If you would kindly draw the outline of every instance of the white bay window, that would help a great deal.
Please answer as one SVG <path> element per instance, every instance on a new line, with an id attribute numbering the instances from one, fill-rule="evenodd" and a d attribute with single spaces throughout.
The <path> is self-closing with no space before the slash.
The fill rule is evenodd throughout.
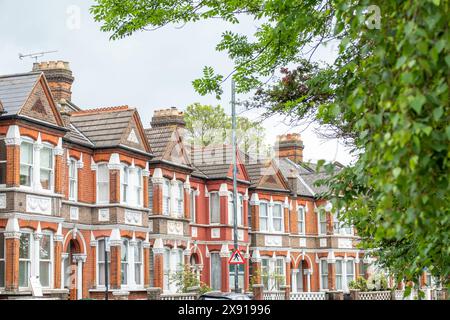
<path id="1" fill-rule="evenodd" d="M 109 170 L 107 164 L 103 163 L 98 165 L 97 172 L 97 203 L 109 203 L 110 190 L 109 189 Z"/>
<path id="2" fill-rule="evenodd" d="M 39 152 L 40 152 L 40 183 L 42 188 L 47 190 L 51 190 L 53 187 L 53 150 L 49 146 L 45 144 L 41 149 Z"/>
<path id="3" fill-rule="evenodd" d="M 243 196 L 242 194 L 238 194 L 237 213 L 237 225 L 239 226 L 243 226 Z M 229 192 L 228 201 L 228 220 L 230 225 L 234 225 L 234 209 L 233 205 L 234 201 L 234 197 L 232 192 Z"/>
<path id="4" fill-rule="evenodd" d="M 297 210 L 298 232 L 300 234 L 305 234 L 305 209 L 303 206 L 299 206 Z"/>
<path id="5" fill-rule="evenodd" d="M 209 203 L 210 223 L 220 223 L 220 201 L 219 194 L 216 192 L 211 192 L 209 195 Z"/>
<path id="6" fill-rule="evenodd" d="M 259 217 L 260 225 L 260 231 L 271 232 L 279 233 L 284 231 L 284 227 L 283 208 L 282 204 L 278 202 L 273 203 L 269 203 L 262 200 L 259 205 L 260 211 L 259 209 L 260 219 Z"/>
<path id="7" fill-rule="evenodd" d="M 170 211 L 170 182 L 168 179 L 164 179 L 163 182 L 163 215 L 164 215 L 168 216 Z"/>
<path id="8" fill-rule="evenodd" d="M 20 148 L 20 185 L 25 186 L 32 187 L 33 171 L 34 158 L 33 149 L 33 144 L 27 140 L 22 141 Z"/>
<path id="9" fill-rule="evenodd" d="M 76 159 L 71 158 L 69 162 L 69 199 L 73 201 L 77 201 L 78 185 L 77 163 Z"/>
<path id="10" fill-rule="evenodd" d="M 3 231 L 0 231 L 0 288 L 6 287 L 5 286 L 5 242 L 4 235 Z"/>

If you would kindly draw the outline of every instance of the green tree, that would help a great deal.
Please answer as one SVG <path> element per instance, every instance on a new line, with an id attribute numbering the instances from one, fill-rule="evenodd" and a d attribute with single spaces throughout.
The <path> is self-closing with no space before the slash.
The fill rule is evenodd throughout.
<path id="1" fill-rule="evenodd" d="M 188 132 L 188 137 L 190 141 L 200 146 L 219 145 L 226 143 L 231 143 L 231 117 L 226 114 L 221 106 L 202 105 L 198 103 L 194 103 L 186 108 L 185 114 L 186 128 Z M 252 121 L 245 117 L 237 116 L 237 143 L 241 150 L 245 152 L 257 153 L 258 151 L 265 152 L 266 147 L 264 143 L 265 135 L 265 130 L 259 122 Z"/>
<path id="2" fill-rule="evenodd" d="M 102 22 L 102 30 L 112 32 L 112 38 L 117 39 L 149 27 L 158 28 L 170 23 L 186 23 L 215 17 L 236 24 L 242 15 L 251 16 L 258 26 L 253 37 L 226 31 L 216 49 L 226 51 L 235 64 L 235 69 L 228 76 L 215 73 L 212 67 L 205 67 L 203 78 L 194 80 L 194 88 L 203 95 L 210 92 L 221 95 L 223 82 L 231 75 L 236 82 L 238 92 L 247 92 L 254 89 L 270 92 L 272 84 L 264 85 L 281 67 L 305 67 L 312 72 L 300 72 L 308 77 L 298 80 L 303 93 L 270 105 L 279 107 L 273 111 L 297 117 L 307 115 L 327 126 L 338 135 L 349 140 L 358 158 L 354 165 L 341 170 L 333 178 L 322 182 L 329 184 L 335 209 L 342 209 L 340 217 L 355 225 L 365 248 L 371 249 L 380 264 L 398 277 L 417 282 L 424 268 L 443 279 L 444 284 L 449 285 L 450 267 L 450 153 L 449 70 L 450 65 L 449 0 L 398 1 L 394 0 L 246 0 L 214 1 L 162 0 L 156 1 L 99 0 L 92 9 L 95 19 Z M 337 59 L 329 66 L 315 68 L 307 65 L 320 44 L 338 43 Z"/>

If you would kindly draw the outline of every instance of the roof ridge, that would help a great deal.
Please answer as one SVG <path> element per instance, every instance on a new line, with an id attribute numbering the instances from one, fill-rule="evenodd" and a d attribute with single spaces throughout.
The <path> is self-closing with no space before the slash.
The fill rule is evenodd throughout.
<path id="1" fill-rule="evenodd" d="M 109 112 L 122 111 L 129 110 L 133 110 L 127 105 L 120 105 L 122 106 L 103 107 L 91 109 L 86 109 L 78 111 L 71 113 L 72 116 L 75 115 L 93 114 L 98 113 Z"/>
<path id="2" fill-rule="evenodd" d="M 26 76 L 38 75 L 42 74 L 42 72 L 38 72 L 34 71 L 35 72 L 31 71 L 33 72 L 27 72 L 11 74 L 4 75 L 0 75 L 0 79 L 7 78 L 15 77 Z"/>

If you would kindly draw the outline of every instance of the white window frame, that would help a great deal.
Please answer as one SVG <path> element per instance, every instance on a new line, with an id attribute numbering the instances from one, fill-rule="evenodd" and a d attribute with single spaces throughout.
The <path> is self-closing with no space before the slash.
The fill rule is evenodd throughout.
<path id="1" fill-rule="evenodd" d="M 30 285 L 29 279 L 33 273 L 33 268 L 34 242 L 34 238 L 33 231 L 31 230 L 25 229 L 27 230 L 21 230 L 21 237 L 25 235 L 29 238 L 29 247 L 28 251 L 29 257 L 27 258 L 21 258 L 20 255 L 20 238 L 19 241 L 19 289 L 28 289 Z M 23 263 L 27 264 L 27 269 L 26 286 L 21 286 L 20 281 L 21 276 L 20 275 L 20 267 L 21 263 Z"/>
<path id="2" fill-rule="evenodd" d="M 239 202 L 237 208 L 237 224 L 239 227 L 243 227 L 243 219 L 244 221 L 243 214 L 243 209 L 244 211 L 243 204 L 243 195 L 240 193 L 238 193 L 237 196 L 239 200 Z M 234 225 L 233 206 L 233 193 L 229 191 L 228 196 L 228 221 L 230 225 Z"/>
<path id="3" fill-rule="evenodd" d="M 270 229 L 269 224 L 269 203 L 266 201 L 260 201 L 259 208 L 259 220 L 260 231 L 267 232 L 269 232 Z M 266 215 L 262 216 L 261 213 L 261 205 L 265 206 L 266 210 Z M 266 223 L 265 224 L 266 227 L 264 229 L 260 226 L 262 226 L 262 220 L 265 220 Z"/>
<path id="4" fill-rule="evenodd" d="M 41 154 L 44 149 L 48 149 L 50 153 L 51 164 L 51 168 L 45 167 L 43 167 L 41 159 L 40 157 L 39 163 L 40 164 L 39 171 L 40 183 L 41 187 L 43 190 L 52 191 L 54 190 L 54 171 L 55 161 L 54 156 L 53 145 L 52 145 L 48 143 L 42 143 L 42 147 L 39 151 L 39 158 L 40 156 L 41 158 Z M 41 172 L 42 170 L 49 171 L 49 188 L 44 188 L 42 185 L 41 176 L 42 176 Z M 36 154 L 33 156 L 37 156 Z"/>
<path id="5" fill-rule="evenodd" d="M 319 260 L 319 274 L 320 290 L 323 291 L 327 291 L 329 290 L 328 285 L 328 279 L 329 275 L 328 268 L 328 262 L 326 258 L 323 258 Z M 326 273 L 323 272 L 323 264 L 324 262 L 326 266 L 325 271 L 326 269 Z M 326 281 L 324 281 L 325 275 L 326 277 Z"/>
<path id="6" fill-rule="evenodd" d="M 69 175 L 68 173 L 69 179 L 69 200 L 73 201 L 77 201 L 78 199 L 78 169 L 77 160 L 73 158 L 69 158 Z M 74 196 L 71 196 L 71 192 L 72 182 L 74 186 L 73 195 Z M 74 174 L 73 178 L 72 175 L 71 177 L 72 171 Z M 72 166 L 73 167 L 73 171 L 72 170 Z"/>
<path id="7" fill-rule="evenodd" d="M 130 169 L 128 165 L 122 163 L 120 171 L 120 202 L 123 204 L 128 204 L 130 200 L 129 198 L 130 190 Z"/>
<path id="8" fill-rule="evenodd" d="M 122 238 L 121 241 L 121 260 L 120 258 L 121 264 L 121 286 L 124 287 L 128 287 L 130 283 L 129 268 L 130 270 L 130 248 L 129 239 L 125 238 Z M 123 251 L 124 247 L 126 249 L 126 253 L 125 260 L 123 259 L 124 249 Z"/>
<path id="9" fill-rule="evenodd" d="M 144 266 L 143 259 L 144 261 L 143 252 L 143 244 L 142 240 L 137 240 L 135 245 L 133 247 L 133 266 L 132 266 L 134 274 L 134 283 L 136 287 L 143 287 L 144 285 Z M 137 268 L 139 268 L 139 272 L 138 272 L 140 280 L 138 283 L 136 280 Z M 139 261 L 135 258 L 139 255 Z"/>
<path id="10" fill-rule="evenodd" d="M 184 184 L 181 180 L 176 180 L 175 184 L 173 186 L 173 193 L 175 205 L 174 212 L 177 218 L 183 218 L 184 214 Z"/>
<path id="11" fill-rule="evenodd" d="M 111 281 L 110 276 L 111 256 L 109 251 L 107 257 L 104 257 L 104 260 L 99 260 L 100 251 L 102 251 L 103 255 L 105 250 L 99 250 L 100 246 L 100 242 L 104 242 L 104 246 L 108 246 L 109 244 L 109 237 L 104 237 L 102 238 L 97 239 L 96 262 L 96 286 L 100 288 L 105 288 L 106 286 L 106 279 L 104 279 L 105 283 L 101 284 L 100 283 L 100 266 L 101 264 L 105 265 L 105 263 L 108 263 L 108 280 L 109 284 Z M 107 261 L 105 261 L 106 258 Z"/>
<path id="12" fill-rule="evenodd" d="M 45 259 L 44 261 L 48 263 L 49 273 L 49 282 L 48 286 L 45 286 L 41 283 L 42 288 L 52 288 L 53 286 L 53 275 L 54 265 L 53 263 L 54 259 L 53 252 L 54 244 L 53 233 L 47 230 L 42 232 L 43 236 L 49 236 L 50 240 L 50 255 L 49 259 Z M 39 242 L 39 260 L 37 263 L 41 264 L 41 254 L 42 250 L 41 247 L 41 243 L 42 239 L 40 239 Z M 41 275 L 42 266 L 40 264 L 39 269 L 39 274 Z"/>
<path id="13" fill-rule="evenodd" d="M 317 213 L 318 230 L 318 234 L 321 235 L 326 235 L 327 233 L 327 213 L 328 212 L 319 210 Z M 324 220 L 322 220 L 322 213 L 324 213 Z M 324 230 L 322 230 L 322 226 L 324 225 L 325 226 Z"/>
<path id="14" fill-rule="evenodd" d="M 356 266 L 354 260 L 355 259 L 347 259 L 345 262 L 345 284 L 344 289 L 347 293 L 349 290 L 349 285 L 350 281 L 354 281 L 355 279 L 355 270 Z M 349 282 L 349 275 L 348 264 L 351 263 L 352 265 L 353 271 L 351 274 L 352 277 Z"/>
<path id="15" fill-rule="evenodd" d="M 335 263 L 335 287 L 337 291 L 344 291 L 344 278 L 346 277 L 344 267 L 345 269 L 344 264 L 345 264 L 343 260 L 339 258 L 336 258 Z M 338 271 L 338 264 L 340 267 L 340 271 Z M 340 285 L 337 284 L 339 283 L 338 279 L 340 279 Z"/>
<path id="16" fill-rule="evenodd" d="M 142 207 L 143 205 L 143 196 L 144 198 L 143 191 L 143 182 L 142 169 L 140 168 L 136 168 L 135 177 L 135 182 L 134 186 L 135 190 L 135 202 L 138 207 Z"/>
<path id="17" fill-rule="evenodd" d="M 20 184 L 21 187 L 32 189 L 34 187 L 35 175 L 35 170 L 34 165 L 36 154 L 35 156 L 34 147 L 35 141 L 30 138 L 26 137 L 22 137 L 24 138 L 21 138 L 20 153 L 20 169 L 18 170 L 22 171 L 23 166 L 28 168 L 29 172 L 30 180 L 30 184 L 28 185 L 24 184 Z M 30 145 L 31 149 L 31 157 L 32 155 L 31 163 L 28 163 L 22 162 L 22 145 L 25 144 Z M 18 176 L 22 176 L 21 172 Z"/>
<path id="18" fill-rule="evenodd" d="M 181 271 L 184 267 L 184 260 L 183 249 L 179 248 L 174 248 L 164 247 L 164 272 L 163 291 L 166 293 L 175 293 L 178 289 L 175 283 L 171 282 L 170 279 L 176 272 Z"/>
<path id="19" fill-rule="evenodd" d="M 220 292 L 222 285 L 222 272 L 224 272 L 224 270 L 222 270 L 222 266 L 221 262 L 220 253 L 218 252 L 210 252 L 210 281 L 211 287 L 214 290 L 219 290 Z M 217 262 L 218 265 L 214 268 L 216 269 L 217 268 L 219 274 L 217 275 L 213 274 L 213 262 Z M 212 286 L 214 281 L 217 281 L 219 285 L 219 288 L 214 288 Z M 213 258 L 214 255 L 214 260 Z"/>
<path id="20" fill-rule="evenodd" d="M 262 278 L 261 280 L 265 290 L 267 291 L 280 290 L 280 286 L 286 283 L 287 278 L 286 271 L 286 261 L 284 256 L 278 256 L 274 259 L 273 257 L 263 256 L 265 257 L 261 257 L 261 277 L 263 277 L 266 269 L 268 274 L 266 279 Z M 278 263 L 281 262 L 281 273 L 278 274 L 285 278 L 280 282 L 278 282 L 276 277 L 279 268 Z"/>
<path id="21" fill-rule="evenodd" d="M 305 207 L 303 206 L 298 206 L 297 209 L 297 223 L 298 233 L 303 235 L 306 234 L 306 230 L 305 211 Z M 300 226 L 302 227 L 300 230 Z"/>
<path id="22" fill-rule="evenodd" d="M 6 165 L 7 161 L 6 156 L 6 149 L 7 147 L 3 136 L 2 138 L 1 136 L 0 140 L 0 144 L 3 144 L 4 146 L 4 151 L 5 149 L 4 156 L 5 160 L 1 160 L 0 158 L 0 166 L 4 164 L 5 166 L 5 170 L 4 183 L 1 183 L 1 180 L 0 182 L 0 186 L 6 186 L 6 176 L 7 170 Z"/>
<path id="23" fill-rule="evenodd" d="M 110 202 L 110 186 L 109 171 L 108 164 L 106 163 L 99 163 L 97 167 L 96 174 L 96 192 L 97 190 L 96 196 L 97 204 L 106 204 Z M 106 168 L 107 176 L 107 181 L 101 181 L 99 180 L 100 172 L 101 168 Z M 105 194 L 107 194 L 107 199 L 103 200 L 103 198 L 100 202 L 100 197 L 99 197 L 101 186 L 100 188 L 100 184 L 103 184 L 103 187 L 106 187 Z"/>
<path id="24" fill-rule="evenodd" d="M 163 180 L 163 184 L 162 188 L 163 188 L 162 192 L 163 208 L 163 215 L 168 216 L 170 215 L 171 209 L 171 185 L 169 180 L 165 178 Z"/>
<path id="25" fill-rule="evenodd" d="M 197 191 L 195 189 L 191 189 L 190 194 L 190 209 L 191 221 L 192 223 L 196 223 L 197 222 L 196 209 L 196 195 Z"/>
<path id="26" fill-rule="evenodd" d="M 209 193 L 209 220 L 210 224 L 220 224 L 220 201 L 220 197 L 219 193 L 214 191 Z M 213 198 L 217 199 L 217 213 L 218 221 L 213 221 L 213 208 L 212 204 L 213 202 Z"/>

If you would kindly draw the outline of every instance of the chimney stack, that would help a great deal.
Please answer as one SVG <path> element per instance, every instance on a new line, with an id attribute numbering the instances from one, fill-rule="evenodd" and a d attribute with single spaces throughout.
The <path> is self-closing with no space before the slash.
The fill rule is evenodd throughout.
<path id="1" fill-rule="evenodd" d="M 67 101 L 65 99 L 61 99 L 59 102 L 60 108 L 60 114 L 66 128 L 69 127 L 71 120 L 70 121 L 71 117 L 70 109 L 67 105 Z"/>
<path id="2" fill-rule="evenodd" d="M 70 69 L 68 62 L 60 61 L 49 61 L 47 62 L 38 62 L 33 64 L 33 71 L 39 71 L 43 72 L 46 78 L 52 93 L 54 99 L 57 104 L 62 98 L 68 101 L 71 101 L 71 89 L 74 78 Z"/>
<path id="3" fill-rule="evenodd" d="M 288 158 L 292 161 L 296 163 L 303 162 L 303 152 L 304 146 L 300 134 L 296 133 L 281 135 L 277 136 L 277 140 L 274 148 L 277 158 Z"/>
<path id="4" fill-rule="evenodd" d="M 175 107 L 169 109 L 155 110 L 151 123 L 151 128 L 161 127 L 172 126 L 185 127 L 186 124 L 184 120 L 184 112 L 180 111 Z"/>

